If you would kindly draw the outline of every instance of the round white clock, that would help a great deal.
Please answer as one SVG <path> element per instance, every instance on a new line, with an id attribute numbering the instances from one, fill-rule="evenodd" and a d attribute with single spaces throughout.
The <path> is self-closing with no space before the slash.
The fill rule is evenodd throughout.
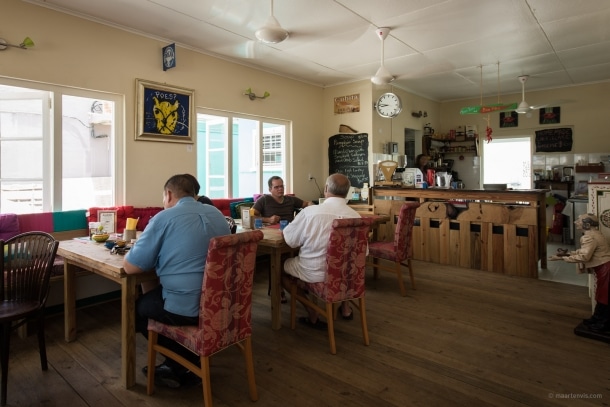
<path id="1" fill-rule="evenodd" d="M 390 118 L 396 117 L 402 110 L 402 105 L 401 100 L 398 95 L 389 92 L 381 95 L 375 104 L 375 108 L 378 114 L 383 117 Z"/>

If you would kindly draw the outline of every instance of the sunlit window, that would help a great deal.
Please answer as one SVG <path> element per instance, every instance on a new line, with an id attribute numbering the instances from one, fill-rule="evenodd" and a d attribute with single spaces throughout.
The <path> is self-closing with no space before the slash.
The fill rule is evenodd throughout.
<path id="1" fill-rule="evenodd" d="M 122 103 L 120 98 L 111 95 L 41 84 L 31 87 L 30 82 L 0 80 L 0 213 L 34 213 L 88 208 L 94 206 L 112 206 L 115 202 L 117 190 L 115 172 L 116 153 L 115 146 L 115 124 L 117 116 L 117 104 Z"/>
<path id="2" fill-rule="evenodd" d="M 250 197 L 258 193 L 268 192 L 267 181 L 271 176 L 277 175 L 285 179 L 289 176 L 289 164 L 286 159 L 289 146 L 289 122 L 238 114 L 201 109 L 197 115 L 197 176 L 202 188 L 200 194 L 212 197 Z"/>

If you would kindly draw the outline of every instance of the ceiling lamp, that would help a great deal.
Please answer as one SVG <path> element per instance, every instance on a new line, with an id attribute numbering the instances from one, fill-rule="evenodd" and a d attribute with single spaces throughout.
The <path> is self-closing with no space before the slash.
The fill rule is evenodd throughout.
<path id="1" fill-rule="evenodd" d="M 34 46 L 34 42 L 28 37 L 27 37 L 18 45 L 10 44 L 5 40 L 4 39 L 0 39 L 0 50 L 5 50 L 8 46 L 16 48 L 26 49 Z"/>
<path id="2" fill-rule="evenodd" d="M 374 76 L 371 79 L 372 83 L 379 85 L 389 84 L 391 82 L 396 78 L 391 75 L 384 65 L 384 42 L 390 31 L 390 28 L 384 27 L 376 29 L 376 34 L 381 41 L 381 65 Z"/>
<path id="3" fill-rule="evenodd" d="M 273 14 L 273 0 L 271 0 L 271 14 L 268 19 L 265 25 L 256 31 L 255 35 L 258 40 L 264 43 L 271 44 L 275 44 L 279 43 L 283 41 L 289 37 L 289 32 L 281 27 L 279 23 Z"/>

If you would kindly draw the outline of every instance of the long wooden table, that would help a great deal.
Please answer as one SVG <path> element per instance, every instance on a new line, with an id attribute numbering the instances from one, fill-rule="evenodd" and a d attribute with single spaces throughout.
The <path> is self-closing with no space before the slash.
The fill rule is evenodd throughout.
<path id="1" fill-rule="evenodd" d="M 84 269 L 120 284 L 121 291 L 121 375 L 123 384 L 127 389 L 135 384 L 136 360 L 135 303 L 137 295 L 137 285 L 143 282 L 153 280 L 157 278 L 155 273 L 148 273 L 126 274 L 122 267 L 124 255 L 114 255 L 100 243 L 96 243 L 85 239 L 75 239 L 60 242 L 57 254 L 64 258 L 64 306 L 65 340 L 69 342 L 76 340 L 76 272 L 79 268 Z M 271 299 L 272 329 L 276 330 L 281 328 L 281 285 L 282 255 L 294 250 L 285 243 L 283 235 L 278 226 L 271 226 L 260 229 L 265 237 L 258 243 L 258 253 L 271 255 L 271 271 L 270 275 Z M 376 217 L 374 226 L 387 222 L 390 218 L 386 215 L 364 215 Z M 238 231 L 245 231 L 242 227 L 238 225 Z"/>
<path id="2" fill-rule="evenodd" d="M 76 340 L 76 272 L 79 268 L 84 269 L 120 284 L 121 288 L 121 375 L 122 383 L 127 389 L 135 384 L 136 358 L 135 303 L 137 291 L 137 285 L 142 282 L 156 279 L 156 275 L 152 273 L 126 274 L 122 267 L 124 256 L 110 254 L 109 250 L 105 248 L 103 244 L 81 239 L 75 239 L 60 242 L 57 254 L 64 258 L 64 306 L 65 340 L 69 342 Z"/>

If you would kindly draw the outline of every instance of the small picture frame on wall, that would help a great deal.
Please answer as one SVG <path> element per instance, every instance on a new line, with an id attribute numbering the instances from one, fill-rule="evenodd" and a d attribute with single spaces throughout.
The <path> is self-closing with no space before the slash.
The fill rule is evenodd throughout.
<path id="1" fill-rule="evenodd" d="M 500 122 L 499 124 L 500 128 L 503 128 L 518 127 L 518 122 L 519 116 L 517 112 L 513 111 L 509 112 L 500 112 Z"/>
<path id="2" fill-rule="evenodd" d="M 560 123 L 560 107 L 548 107 L 539 109 L 539 124 L 556 124 Z"/>
<path id="3" fill-rule="evenodd" d="M 194 123 L 194 90 L 158 83 L 136 79 L 136 127 L 135 140 L 158 141 L 193 144 Z"/>

